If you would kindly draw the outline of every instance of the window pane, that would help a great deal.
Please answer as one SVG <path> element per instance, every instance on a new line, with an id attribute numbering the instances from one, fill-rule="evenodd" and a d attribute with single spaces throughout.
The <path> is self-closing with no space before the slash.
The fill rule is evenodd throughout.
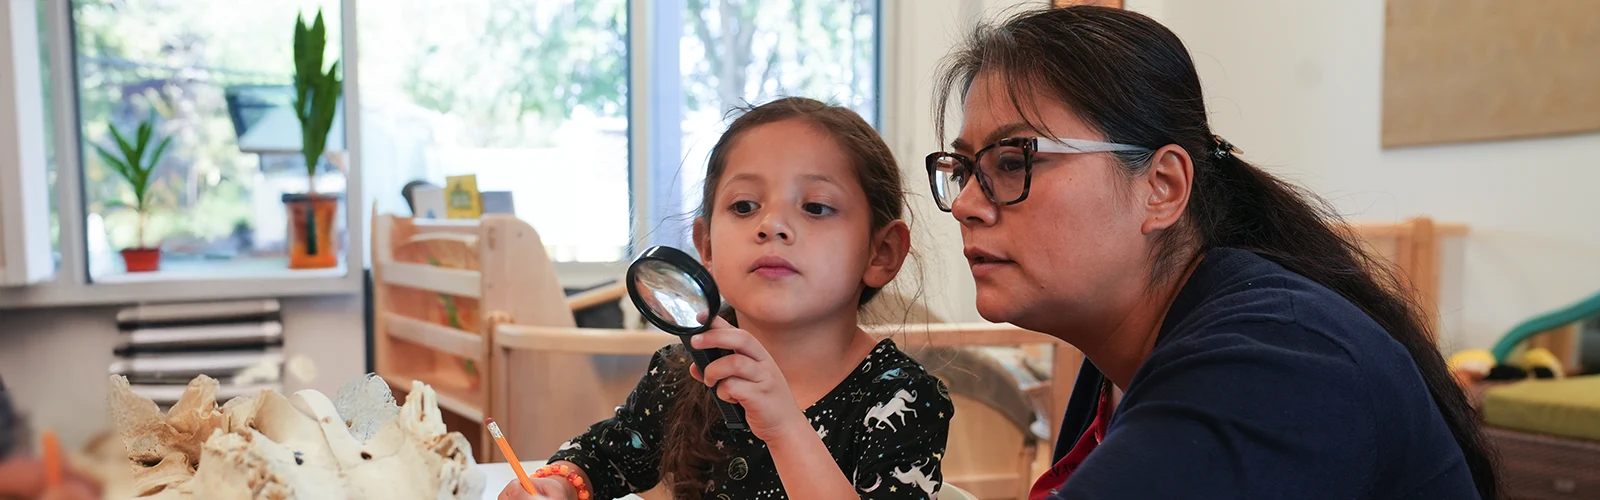
<path id="1" fill-rule="evenodd" d="M 691 211 L 699 207 L 707 157 L 728 123 L 726 114 L 730 109 L 767 102 L 780 97 L 803 96 L 852 108 L 870 123 L 877 123 L 877 28 L 878 0 L 686 0 L 680 49 L 681 82 L 684 97 L 682 121 L 683 185 L 682 211 Z"/>
<path id="2" fill-rule="evenodd" d="M 54 91 L 50 76 L 51 69 L 49 52 L 50 38 L 48 24 L 48 10 L 54 4 L 43 0 L 37 0 L 36 6 L 39 40 L 40 73 L 45 126 L 43 132 L 45 143 L 46 165 L 46 176 L 48 187 L 49 221 L 52 258 L 56 270 L 60 270 L 60 239 L 59 208 L 57 202 L 57 157 L 55 141 Z"/>
<path id="3" fill-rule="evenodd" d="M 138 0 L 78 0 L 73 2 L 84 174 L 87 249 L 91 278 L 121 272 L 122 263 L 115 253 L 123 248 L 161 245 L 164 268 L 182 268 L 222 261 L 258 267 L 285 256 L 286 213 L 281 194 L 305 192 L 308 182 L 298 150 L 300 129 L 292 110 L 293 24 L 302 11 L 309 22 L 321 8 L 327 25 L 326 62 L 340 58 L 340 13 L 338 0 L 280 0 L 257 2 Z M 133 190 L 96 151 L 95 145 L 117 152 L 109 127 L 114 125 L 129 139 L 146 118 L 153 118 L 156 136 L 172 139 L 153 176 L 142 240 L 138 215 L 123 206 L 134 205 Z M 319 174 L 315 190 L 321 193 L 342 193 L 344 177 Z M 343 120 L 336 120 L 326 150 L 343 151 Z M 339 216 L 335 243 L 344 241 L 343 217 Z"/>
<path id="4" fill-rule="evenodd" d="M 516 215 L 536 227 L 553 260 L 610 262 L 623 259 L 630 240 L 627 97 L 627 2 L 623 0 L 456 0 L 443 9 L 437 0 L 362 0 L 359 20 L 364 188 L 381 212 L 410 213 L 400 192 L 409 181 L 423 180 L 442 186 L 449 175 L 475 174 L 480 191 L 511 191 Z"/>

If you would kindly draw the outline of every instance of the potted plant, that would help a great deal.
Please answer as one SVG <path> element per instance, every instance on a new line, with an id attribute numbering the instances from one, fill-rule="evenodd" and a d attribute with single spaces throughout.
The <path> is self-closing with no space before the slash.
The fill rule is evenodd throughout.
<path id="1" fill-rule="evenodd" d="M 295 78 L 295 111 L 302 128 L 302 152 L 307 173 L 308 189 L 306 193 L 282 195 L 288 212 L 290 269 L 335 267 L 338 263 L 338 256 L 333 239 L 334 216 L 337 212 L 339 196 L 316 193 L 315 176 L 325 151 L 327 140 L 342 92 L 342 83 L 337 59 L 324 73 L 323 58 L 326 45 L 326 27 L 320 9 L 312 25 L 307 26 L 302 16 L 297 16 L 294 38 Z"/>
<path id="2" fill-rule="evenodd" d="M 120 251 L 127 272 L 142 272 L 159 270 L 160 245 L 145 247 L 145 232 L 153 174 L 172 138 L 165 137 L 146 160 L 149 146 L 154 139 L 154 115 L 140 123 L 133 142 L 129 142 L 114 124 L 109 127 L 120 155 L 114 154 L 97 144 L 92 145 L 97 153 L 113 172 L 128 182 L 132 189 L 134 198 L 133 208 L 137 215 L 137 228 L 135 246 Z"/>

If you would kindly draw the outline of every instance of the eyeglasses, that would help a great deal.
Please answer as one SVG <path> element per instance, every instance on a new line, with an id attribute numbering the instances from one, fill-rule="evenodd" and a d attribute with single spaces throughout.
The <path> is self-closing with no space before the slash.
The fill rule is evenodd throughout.
<path id="1" fill-rule="evenodd" d="M 1147 148 L 1129 145 L 1068 138 L 1013 137 L 1004 139 L 978 150 L 971 159 L 959 154 L 941 151 L 927 155 L 926 162 L 930 184 L 936 203 L 942 211 L 950 212 L 956 198 L 966 186 L 971 177 L 976 177 L 982 190 L 991 202 L 1002 205 L 1011 205 L 1023 201 L 1029 193 L 1034 153 L 1150 152 Z"/>

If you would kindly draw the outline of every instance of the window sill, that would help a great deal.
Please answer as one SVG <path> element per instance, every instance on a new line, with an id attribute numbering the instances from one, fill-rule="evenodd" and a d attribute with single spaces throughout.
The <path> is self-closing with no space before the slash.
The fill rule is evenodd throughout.
<path id="1" fill-rule="evenodd" d="M 287 270 L 286 258 L 167 264 L 160 271 L 137 273 L 105 273 L 88 284 L 55 282 L 23 287 L 0 288 L 0 309 L 42 307 L 59 307 L 251 298 L 338 295 L 359 294 L 364 286 L 363 272 L 351 272 L 346 265 L 325 269 Z"/>
<path id="2" fill-rule="evenodd" d="M 273 258 L 237 259 L 233 260 L 173 262 L 164 258 L 160 271 L 131 273 L 123 272 L 109 272 L 93 278 L 94 284 L 156 283 L 161 282 L 210 282 L 235 280 L 254 281 L 311 279 L 326 278 L 339 278 L 346 275 L 347 269 L 343 262 L 334 268 L 314 269 L 289 269 L 287 256 Z"/>

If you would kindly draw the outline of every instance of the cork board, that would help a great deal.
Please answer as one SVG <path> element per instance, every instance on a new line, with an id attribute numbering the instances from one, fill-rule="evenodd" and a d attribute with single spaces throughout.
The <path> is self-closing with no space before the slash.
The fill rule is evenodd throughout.
<path id="1" fill-rule="evenodd" d="M 1559 135 L 1600 131 L 1600 0 L 1540 0 L 1512 2 L 1491 0 L 1387 0 L 1383 74 L 1382 139 L 1384 147 L 1391 147 Z"/>

